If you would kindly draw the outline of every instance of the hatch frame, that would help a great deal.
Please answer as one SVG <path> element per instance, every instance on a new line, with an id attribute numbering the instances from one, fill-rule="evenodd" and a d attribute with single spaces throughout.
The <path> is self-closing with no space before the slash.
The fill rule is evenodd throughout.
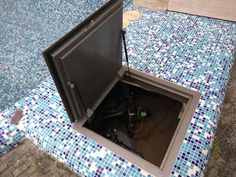
<path id="1" fill-rule="evenodd" d="M 46 50 L 43 54 L 46 62 L 57 88 L 70 119 L 73 124 L 73 129 L 85 136 L 88 137 L 127 160 L 136 165 L 140 168 L 155 176 L 169 176 L 176 160 L 180 149 L 183 142 L 189 125 L 192 119 L 194 113 L 199 103 L 201 95 L 200 93 L 178 85 L 173 83 L 127 67 L 122 65 L 122 57 L 119 52 L 121 51 L 122 39 L 121 35 L 122 29 L 122 17 L 119 21 L 123 8 L 123 4 L 122 0 L 111 0 L 79 25 Z M 123 77 L 129 75 L 139 81 L 148 85 L 154 89 L 156 87 L 156 92 L 166 96 L 168 96 L 179 101 L 180 100 L 185 103 L 183 115 L 181 115 L 181 119 L 176 130 L 160 167 L 158 167 L 127 150 L 83 126 L 84 123 L 91 117 L 98 106 L 103 100 L 115 85 L 118 82 L 125 78 Z M 117 37 L 115 41 L 120 40 L 120 44 L 116 44 L 117 48 L 117 56 L 121 57 L 121 58 L 117 58 L 117 67 L 115 66 L 114 78 L 109 83 L 99 97 L 95 100 L 94 104 L 90 107 L 85 106 L 82 100 L 79 92 L 67 94 L 64 88 L 68 86 L 72 89 L 77 87 L 71 82 L 65 84 L 66 73 L 63 73 L 65 69 L 63 66 L 57 65 L 61 60 L 63 58 L 61 54 L 67 54 L 67 52 L 61 53 L 65 47 L 76 45 L 76 40 L 69 42 L 76 35 L 84 39 L 83 35 L 89 34 L 88 30 L 96 30 L 98 25 L 105 19 L 109 19 L 109 13 L 113 13 L 113 11 L 119 13 L 114 19 L 118 23 L 118 29 L 114 30 L 120 30 L 120 38 Z M 69 101 L 70 99 L 77 99 L 78 102 Z M 75 109 L 72 104 L 79 104 Z M 63 43 L 67 43 L 67 46 L 62 46 Z M 77 111 L 76 108 L 82 108 Z"/>
<path id="2" fill-rule="evenodd" d="M 82 122 L 78 122 L 73 124 L 73 129 L 85 136 L 95 141 L 101 145 L 132 163 L 138 166 L 138 167 L 155 176 L 161 176 L 165 177 L 170 176 L 175 162 L 183 142 L 190 123 L 197 107 L 198 106 L 201 95 L 199 92 L 183 87 L 163 79 L 155 77 L 150 75 L 131 68 L 129 68 L 129 72 L 127 66 L 122 66 L 120 72 L 120 82 L 124 76 L 128 77 L 130 75 L 137 80 L 151 86 L 151 88 L 157 88 L 151 90 L 155 92 L 181 102 L 184 103 L 184 112 L 181 114 L 180 121 L 177 127 L 170 143 L 166 152 L 163 160 L 160 167 L 157 166 L 126 149 L 118 145 L 95 132 L 83 126 Z M 175 97 L 176 94 L 179 97 Z M 150 90 L 150 88 L 147 89 Z"/>

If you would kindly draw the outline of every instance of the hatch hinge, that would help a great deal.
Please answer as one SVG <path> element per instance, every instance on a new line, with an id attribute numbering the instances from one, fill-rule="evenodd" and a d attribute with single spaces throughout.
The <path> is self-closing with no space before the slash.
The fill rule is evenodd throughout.
<path id="1" fill-rule="evenodd" d="M 76 84 L 72 82 L 68 81 L 67 83 L 66 81 L 66 85 L 71 89 L 74 102 L 74 103 L 76 106 L 78 110 L 77 110 L 79 113 L 79 117 L 82 117 L 87 114 L 87 112 L 85 108 L 85 106 L 82 99 L 81 94 L 80 94 Z"/>
<path id="2" fill-rule="evenodd" d="M 89 119 L 94 113 L 89 107 L 87 110 L 87 115 Z"/>

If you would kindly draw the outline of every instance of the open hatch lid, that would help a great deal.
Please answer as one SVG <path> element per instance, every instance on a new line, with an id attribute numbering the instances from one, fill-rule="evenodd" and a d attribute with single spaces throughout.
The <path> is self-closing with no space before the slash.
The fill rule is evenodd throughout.
<path id="1" fill-rule="evenodd" d="M 122 66 L 122 51 L 121 42 L 122 20 L 122 15 L 123 7 L 122 0 L 111 0 L 74 29 L 67 34 L 43 53 L 45 59 L 55 83 L 71 121 L 72 122 L 85 120 L 92 115 L 96 108 L 115 84 L 119 78 L 118 72 Z"/>

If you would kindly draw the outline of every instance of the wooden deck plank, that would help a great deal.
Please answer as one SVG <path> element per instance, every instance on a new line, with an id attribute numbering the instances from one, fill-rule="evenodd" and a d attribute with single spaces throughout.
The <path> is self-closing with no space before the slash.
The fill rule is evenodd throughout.
<path id="1" fill-rule="evenodd" d="M 234 21 L 236 22 L 236 0 L 188 0 L 169 0 L 168 9 L 168 10 L 173 11 L 182 12 L 197 15 L 210 17 L 227 20 Z"/>
<path id="2" fill-rule="evenodd" d="M 134 0 L 134 5 L 138 7 L 141 7 L 150 9 L 162 11 L 166 11 L 167 9 L 168 4 L 168 0 Z"/>

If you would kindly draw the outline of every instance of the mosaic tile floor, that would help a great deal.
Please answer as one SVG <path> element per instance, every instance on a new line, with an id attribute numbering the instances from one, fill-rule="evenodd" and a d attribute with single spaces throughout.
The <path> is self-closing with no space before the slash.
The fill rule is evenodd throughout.
<path id="1" fill-rule="evenodd" d="M 20 0 L 16 1 L 10 0 L 0 0 L 0 41 L 1 39 L 0 48 L 0 81 L 1 85 L 0 90 L 0 111 L 10 106 L 23 97 L 27 95 L 33 88 L 47 77 L 49 73 L 41 53 L 49 46 L 87 17 L 106 2 L 108 0 L 94 0 L 70 1 L 52 0 L 54 1 L 44 0 L 39 1 L 37 0 Z"/>
<path id="2" fill-rule="evenodd" d="M 165 13 L 149 10 L 141 9 L 137 9 L 130 5 L 127 9 L 134 9 L 139 11 L 142 15 L 140 19 L 132 22 L 127 30 L 128 49 L 130 58 L 130 62 L 133 67 L 142 71 L 192 89 L 201 92 L 202 96 L 197 109 L 194 115 L 172 172 L 172 176 L 202 176 L 204 170 L 209 156 L 209 152 L 219 118 L 220 111 L 219 107 L 223 100 L 231 68 L 235 57 L 236 37 L 236 24 L 229 22 L 177 13 Z M 51 77 L 48 77 L 35 89 L 25 98 L 16 103 L 15 106 L 6 110 L 1 113 L 1 140 L 9 132 L 7 128 L 8 124 L 5 119 L 10 117 L 15 108 L 22 108 L 24 115 L 18 127 L 21 131 L 25 132 L 26 136 L 33 140 L 38 144 L 46 151 L 80 175 L 85 176 L 149 176 L 146 172 L 139 168 L 88 138 L 81 135 L 73 130 Z M 12 144 L 7 141 L 7 145 Z"/>

